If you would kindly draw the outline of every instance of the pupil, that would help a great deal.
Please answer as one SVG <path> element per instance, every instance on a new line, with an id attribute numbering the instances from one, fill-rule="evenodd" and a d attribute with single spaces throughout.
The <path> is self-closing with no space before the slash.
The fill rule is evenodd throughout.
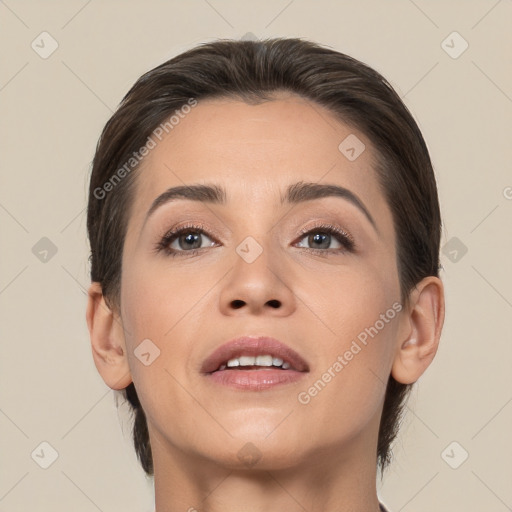
<path id="1" fill-rule="evenodd" d="M 312 236 L 314 242 L 317 243 L 319 240 L 321 243 L 320 237 L 323 237 L 324 242 L 327 238 L 328 241 L 328 237 L 331 235 L 323 234 L 316 234 Z M 327 243 L 327 247 L 329 244 L 330 243 Z"/>
<path id="2" fill-rule="evenodd" d="M 196 233 L 192 234 L 190 233 L 183 237 L 185 240 L 186 245 L 190 248 L 191 246 L 190 241 L 193 245 L 193 243 L 198 241 L 200 235 Z M 195 248 L 199 248 L 197 247 L 192 247 Z M 199 245 L 200 247 L 200 242 Z"/>

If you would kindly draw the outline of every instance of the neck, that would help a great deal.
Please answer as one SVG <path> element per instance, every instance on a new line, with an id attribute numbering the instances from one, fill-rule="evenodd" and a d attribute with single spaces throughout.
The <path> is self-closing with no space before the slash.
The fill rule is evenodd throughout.
<path id="1" fill-rule="evenodd" d="M 162 438 L 157 432 L 151 432 L 151 439 L 155 476 L 155 512 L 224 512 L 228 510 L 240 510 L 242 503 L 244 512 L 269 512 L 286 510 L 290 512 L 379 512 L 379 504 L 376 491 L 376 458 L 373 444 L 364 439 L 352 440 L 349 444 L 350 448 L 336 449 L 331 446 L 317 450 L 292 467 L 276 469 L 265 467 L 240 468 L 234 464 L 229 467 L 197 453 L 185 453 Z"/>

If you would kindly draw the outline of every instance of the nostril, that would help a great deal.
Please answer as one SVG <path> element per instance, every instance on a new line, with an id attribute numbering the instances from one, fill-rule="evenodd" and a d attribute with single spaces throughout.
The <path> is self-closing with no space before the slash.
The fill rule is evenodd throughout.
<path id="1" fill-rule="evenodd" d="M 234 308 L 238 309 L 243 306 L 244 302 L 240 300 L 235 300 L 231 302 Z"/>
<path id="2" fill-rule="evenodd" d="M 271 307 L 277 308 L 280 307 L 280 302 L 277 300 L 272 300 L 268 301 L 268 303 Z"/>

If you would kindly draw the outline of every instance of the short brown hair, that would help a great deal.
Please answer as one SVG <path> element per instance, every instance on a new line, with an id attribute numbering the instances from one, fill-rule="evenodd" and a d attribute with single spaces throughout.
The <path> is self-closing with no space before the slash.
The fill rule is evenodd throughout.
<path id="1" fill-rule="evenodd" d="M 88 234 L 91 246 L 91 280 L 100 283 L 107 303 L 115 308 L 119 308 L 122 253 L 128 218 L 133 200 L 135 171 L 125 176 L 108 194 L 98 197 L 98 191 L 147 139 L 156 127 L 191 99 L 220 98 L 235 98 L 249 103 L 272 99 L 271 93 L 278 91 L 292 92 L 327 108 L 342 121 L 364 133 L 375 147 L 377 159 L 376 171 L 381 189 L 391 209 L 397 240 L 397 262 L 402 304 L 408 304 L 408 294 L 420 280 L 427 276 L 438 276 L 441 221 L 435 176 L 424 139 L 410 112 L 384 77 L 367 65 L 345 54 L 300 38 L 274 38 L 260 41 L 219 40 L 197 46 L 173 58 L 144 74 L 136 81 L 104 128 L 97 146 L 91 173 L 87 219 Z M 382 472 L 391 460 L 390 446 L 397 434 L 400 419 L 411 384 L 401 384 L 389 375 L 378 437 L 377 459 Z M 133 431 L 134 446 L 143 468 L 148 475 L 153 475 L 153 463 L 146 419 L 132 382 L 122 393 L 132 406 L 135 416 Z"/>

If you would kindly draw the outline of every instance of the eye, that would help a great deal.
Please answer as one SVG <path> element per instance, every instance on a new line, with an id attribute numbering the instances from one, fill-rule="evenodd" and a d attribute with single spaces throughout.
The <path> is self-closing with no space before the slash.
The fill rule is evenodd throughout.
<path id="1" fill-rule="evenodd" d="M 154 248 L 157 253 L 164 251 L 167 255 L 174 256 L 194 255 L 207 247 L 211 247 L 217 244 L 217 241 L 207 236 L 204 225 L 190 224 L 173 229 L 164 234 Z M 312 247 L 297 245 L 309 251 L 313 251 L 317 253 L 337 253 L 354 252 L 355 248 L 355 243 L 351 235 L 340 228 L 330 224 L 323 224 L 301 231 L 302 236 L 299 240 L 306 240 L 306 243 Z M 206 240 L 210 240 L 210 244 L 202 245 Z M 333 248 L 331 243 L 339 244 Z"/>
<path id="2" fill-rule="evenodd" d="M 197 253 L 200 250 L 204 248 L 202 245 L 204 238 L 213 242 L 206 246 L 211 246 L 216 244 L 216 242 L 206 235 L 203 225 L 187 225 L 170 231 L 165 234 L 157 244 L 155 248 L 157 252 L 163 251 L 172 256 L 177 256 L 185 253 L 188 255 Z"/>
<path id="3" fill-rule="evenodd" d="M 354 251 L 355 243 L 351 235 L 336 226 L 328 224 L 322 224 L 301 232 L 304 236 L 301 240 L 306 240 L 306 242 L 313 247 L 307 247 L 305 249 L 323 252 L 343 252 L 347 251 L 352 252 Z M 333 241 L 338 244 L 338 247 L 330 247 Z M 299 247 L 304 247 L 303 245 L 299 245 Z"/>

